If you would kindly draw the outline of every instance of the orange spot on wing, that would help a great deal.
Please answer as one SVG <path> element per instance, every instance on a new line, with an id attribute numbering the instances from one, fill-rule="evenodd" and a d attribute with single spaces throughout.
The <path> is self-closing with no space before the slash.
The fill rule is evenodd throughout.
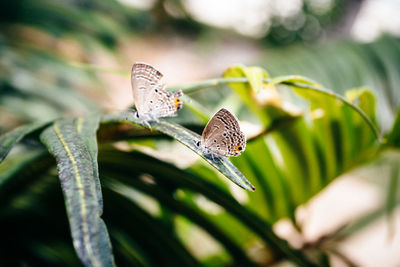
<path id="1" fill-rule="evenodd" d="M 182 103 L 177 97 L 175 98 L 174 99 L 174 104 L 176 109 L 180 109 L 182 107 Z"/>

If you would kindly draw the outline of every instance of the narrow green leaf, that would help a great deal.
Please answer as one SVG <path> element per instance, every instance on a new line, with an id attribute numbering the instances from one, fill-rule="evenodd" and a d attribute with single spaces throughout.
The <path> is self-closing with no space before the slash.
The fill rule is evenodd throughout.
<path id="1" fill-rule="evenodd" d="M 251 87 L 256 93 L 260 91 L 263 87 L 263 79 L 269 77 L 269 74 L 263 69 L 259 67 L 245 67 L 243 66 L 242 68 L 243 72 L 248 79 Z"/>
<path id="2" fill-rule="evenodd" d="M 212 159 L 207 155 L 195 144 L 201 140 L 201 136 L 179 125 L 167 121 L 161 118 L 158 122 L 149 122 L 152 129 L 159 131 L 174 138 L 186 146 L 205 159 L 210 164 L 232 181 L 239 186 L 250 191 L 255 191 L 255 188 L 233 164 L 227 158 L 216 156 Z M 123 111 L 119 113 L 103 115 L 102 122 L 113 121 L 128 121 L 145 126 L 142 122 L 135 118 L 132 111 L 128 110 L 129 111 Z"/>
<path id="3" fill-rule="evenodd" d="M 99 114 L 95 114 L 85 118 L 78 118 L 76 121 L 76 127 L 78 134 L 80 134 L 82 138 L 85 143 L 91 158 L 92 159 L 93 175 L 96 187 L 96 191 L 99 209 L 99 215 L 101 216 L 103 209 L 103 202 L 101 190 L 101 186 L 99 177 L 97 157 L 98 155 L 98 149 L 97 144 L 96 133 L 99 127 L 100 119 L 101 116 Z"/>
<path id="4" fill-rule="evenodd" d="M 21 126 L 1 136 L 0 137 L 0 163 L 2 162 L 9 152 L 14 145 L 18 142 L 25 136 L 30 133 L 48 124 L 48 122 L 35 122 L 30 124 L 22 126 Z"/>
<path id="5" fill-rule="evenodd" d="M 293 189 L 297 188 L 297 190 L 301 191 L 305 198 L 303 201 L 307 200 L 322 188 L 322 183 L 317 158 L 317 152 L 313 149 L 312 142 L 312 134 L 309 126 L 304 118 L 298 120 L 292 125 L 275 134 L 278 139 L 282 139 L 280 142 L 281 154 L 284 160 L 282 172 L 286 173 L 286 177 L 292 177 L 296 179 L 288 179 L 295 183 L 293 185 Z M 295 202 L 296 206 L 300 204 Z M 293 171 L 297 169 L 298 167 L 298 171 Z M 299 190 L 299 189 L 303 187 L 303 189 Z"/>
<path id="6" fill-rule="evenodd" d="M 398 109 L 396 117 L 391 131 L 388 136 L 387 140 L 388 144 L 396 147 L 400 147 L 400 109 Z"/>
<path id="7" fill-rule="evenodd" d="M 189 252 L 177 238 L 175 234 L 167 228 L 165 224 L 160 220 L 152 216 L 133 201 L 118 192 L 113 188 L 104 187 L 104 193 L 105 199 L 109 200 L 110 204 L 105 206 L 105 216 L 107 216 L 107 221 L 116 229 L 120 229 L 126 232 L 128 237 L 132 238 L 149 257 L 147 258 L 153 263 L 149 266 L 199 266 L 198 262 Z"/>
<path id="8" fill-rule="evenodd" d="M 92 159 L 84 141 L 78 133 L 76 125 L 70 119 L 56 122 L 43 131 L 40 137 L 42 142 L 46 145 L 50 152 L 56 159 L 59 176 L 65 199 L 70 225 L 73 242 L 75 249 L 82 262 L 87 266 L 114 266 L 114 261 L 110 243 L 106 230 L 100 217 L 100 210 L 96 192 L 95 178 L 93 172 Z"/>
<path id="9" fill-rule="evenodd" d="M 1 189 L 2 185 L 26 168 L 31 162 L 33 162 L 45 154 L 47 152 L 43 149 L 33 149 L 29 151 L 23 151 L 23 153 L 18 153 L 18 154 L 7 157 L 0 166 L 0 191 Z"/>
<path id="10" fill-rule="evenodd" d="M 315 108 L 319 105 L 317 100 L 323 101 L 323 103 L 327 103 L 328 99 L 330 98 L 338 100 L 352 109 L 360 115 L 361 117 L 370 128 L 376 139 L 377 139 L 378 143 L 382 143 L 381 136 L 379 130 L 374 123 L 366 113 L 359 107 L 350 102 L 348 99 L 334 92 L 324 88 L 317 87 L 303 83 L 291 82 L 289 85 L 293 87 L 296 93 L 305 98 L 310 99 L 310 98 L 314 100 L 314 102 L 311 101 L 311 106 Z"/>
<path id="11" fill-rule="evenodd" d="M 220 229 L 199 209 L 193 206 L 188 205 L 179 201 L 164 189 L 160 186 L 154 185 L 149 185 L 139 179 L 126 179 L 127 177 L 116 175 L 117 172 L 110 173 L 111 177 L 119 178 L 120 182 L 114 179 L 109 178 L 105 179 L 107 187 L 111 189 L 118 187 L 116 186 L 125 187 L 132 187 L 140 190 L 156 199 L 175 213 L 181 214 L 202 228 L 222 244 L 230 253 L 235 260 L 236 263 L 241 263 L 241 265 L 249 266 L 254 265 L 247 257 L 236 243 L 226 234 Z M 119 172 L 122 172 L 120 168 Z"/>
<path id="12" fill-rule="evenodd" d="M 392 162 L 390 165 L 390 175 L 389 180 L 390 178 L 388 185 L 389 185 L 388 190 L 386 204 L 386 210 L 389 221 L 392 218 L 394 209 L 395 209 L 397 200 L 397 195 L 399 191 L 398 187 L 399 183 L 400 175 L 400 165 L 396 162 Z"/>
<path id="13" fill-rule="evenodd" d="M 264 155 L 262 154 L 257 154 L 255 157 L 255 152 L 260 152 L 255 149 L 256 146 L 253 144 L 257 142 L 253 142 L 248 145 L 246 151 L 239 157 L 232 159 L 234 163 L 247 177 L 251 178 L 253 182 L 257 188 L 257 194 L 250 194 L 249 196 L 250 202 L 248 208 L 258 213 L 261 217 L 265 218 L 268 222 L 272 222 L 276 212 L 274 204 L 274 192 L 272 188 L 268 182 L 265 178 L 265 174 L 262 168 L 264 164 L 259 164 L 258 164 L 261 159 Z M 251 205 L 251 201 L 253 203 L 258 203 L 255 205 Z M 264 158 L 262 158 L 263 162 L 264 163 Z M 259 140 L 263 140 L 260 137 Z M 251 144 L 252 148 L 250 149 Z"/>
<path id="14" fill-rule="evenodd" d="M 307 80 L 299 76 L 285 76 L 276 78 L 271 80 L 267 72 L 261 68 L 257 67 L 247 67 L 239 65 L 230 68 L 224 73 L 224 77 L 228 79 L 237 78 L 246 78 L 247 82 L 245 81 L 240 83 L 234 82 L 229 83 L 229 85 L 233 90 L 242 100 L 253 113 L 257 115 L 262 122 L 265 128 L 274 128 L 278 125 L 286 124 L 294 122 L 299 117 L 301 112 L 290 109 L 284 106 L 282 100 L 275 88 L 264 86 L 264 84 L 270 84 L 271 81 L 275 81 L 275 83 L 280 83 L 286 80 Z"/>
<path id="15" fill-rule="evenodd" d="M 41 178 L 41 176 L 54 166 L 54 161 L 44 148 L 39 148 L 37 149 L 24 150 L 18 153 L 11 155 L 4 160 L 0 166 L 0 213 L 7 212 L 6 210 L 11 210 L 16 207 L 12 203 L 19 200 L 16 199 L 23 199 L 27 203 L 32 204 L 33 202 L 29 200 L 28 192 Z"/>
<path id="16" fill-rule="evenodd" d="M 113 229 L 111 234 L 113 237 L 113 246 L 115 247 L 115 251 L 116 257 L 120 266 L 152 266 L 148 256 L 143 251 L 138 245 L 139 240 L 134 240 L 130 235 L 121 229 Z"/>
<path id="17" fill-rule="evenodd" d="M 357 105 L 360 109 L 364 111 L 364 112 L 377 127 L 376 114 L 376 100 L 374 95 L 369 89 L 363 88 L 355 88 L 357 89 L 352 89 L 345 92 L 345 96 L 352 104 Z"/>
<path id="18" fill-rule="evenodd" d="M 294 203 L 292 195 L 290 191 L 290 187 L 286 178 L 279 167 L 281 165 L 276 163 L 276 159 L 271 152 L 274 148 L 269 146 L 266 139 L 274 139 L 270 136 L 268 137 L 261 137 L 249 144 L 249 148 L 246 152 L 249 158 L 249 162 L 254 165 L 254 169 L 259 169 L 261 174 L 257 175 L 257 180 L 264 180 L 262 188 L 265 201 L 272 202 L 268 205 L 273 205 L 272 209 L 275 213 L 271 212 L 268 214 L 269 220 L 272 223 L 283 217 L 291 217 L 294 212 Z M 255 206 L 259 207 L 262 206 L 253 202 Z M 239 157 L 237 161 L 241 160 Z"/>
<path id="19" fill-rule="evenodd" d="M 238 83 L 236 82 L 232 82 L 228 84 L 233 90 L 242 100 L 250 110 L 260 118 L 264 125 L 270 125 L 270 119 L 263 111 L 260 105 L 256 105 L 257 101 L 254 99 L 256 94 L 262 90 L 263 84 L 263 79 L 269 77 L 268 73 L 264 70 L 260 68 L 256 67 L 248 67 L 241 65 L 236 65 L 229 68 L 224 72 L 223 77 L 228 79 L 231 78 L 248 78 L 243 82 Z"/>
<path id="20" fill-rule="evenodd" d="M 78 118 L 76 121 L 76 127 L 78 134 L 80 134 L 83 139 L 85 143 L 92 160 L 93 173 L 99 210 L 99 216 L 101 216 L 103 212 L 103 200 L 102 196 L 100 179 L 99 178 L 98 163 L 97 159 L 98 155 L 98 150 L 96 134 L 99 127 L 101 115 L 96 113 L 85 118 Z M 112 249 L 108 233 L 107 228 L 103 220 L 100 219 L 100 244 L 102 244 L 100 247 L 102 255 L 109 253 Z"/>

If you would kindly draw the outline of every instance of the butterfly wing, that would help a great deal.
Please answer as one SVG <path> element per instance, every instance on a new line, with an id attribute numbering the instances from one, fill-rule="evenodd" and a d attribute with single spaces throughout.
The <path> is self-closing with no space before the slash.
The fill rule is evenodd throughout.
<path id="1" fill-rule="evenodd" d="M 202 136 L 202 144 L 210 153 L 219 155 L 224 156 L 237 156 L 245 150 L 246 143 L 246 139 L 244 134 L 240 130 L 239 123 L 237 119 L 232 113 L 225 109 L 220 109 L 211 119 L 208 123 L 203 131 Z"/>
<path id="2" fill-rule="evenodd" d="M 145 63 L 135 63 L 132 68 L 131 79 L 132 86 L 135 106 L 140 116 L 152 119 L 169 116 L 176 116 L 179 109 L 182 108 L 182 102 L 178 99 L 182 94 L 181 90 L 174 94 L 173 94 L 165 90 L 165 85 L 161 83 L 161 79 L 163 76 L 160 71 Z"/>
<path id="3" fill-rule="evenodd" d="M 133 93 L 134 103 L 137 110 L 140 115 L 147 114 L 151 112 L 151 105 L 149 104 L 147 99 L 150 92 L 159 87 L 162 86 L 161 82 L 161 78 L 163 77 L 162 73 L 150 65 L 143 63 L 135 63 L 132 68 L 131 75 L 131 82 Z"/>
<path id="4" fill-rule="evenodd" d="M 146 100 L 151 107 L 151 109 L 149 112 L 153 118 L 164 117 L 177 116 L 177 110 L 182 109 L 182 103 L 179 99 L 180 95 L 181 97 L 183 92 L 179 91 L 175 93 L 167 92 L 163 84 L 159 84 L 159 85 L 148 92 L 148 96 Z"/>

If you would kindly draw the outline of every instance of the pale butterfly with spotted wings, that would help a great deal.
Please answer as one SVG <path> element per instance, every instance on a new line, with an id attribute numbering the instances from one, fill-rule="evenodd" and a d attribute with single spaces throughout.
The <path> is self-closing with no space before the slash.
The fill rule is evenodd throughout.
<path id="1" fill-rule="evenodd" d="M 182 90 L 175 93 L 167 91 L 164 84 L 161 81 L 163 74 L 152 66 L 145 63 L 138 62 L 133 65 L 131 73 L 131 82 L 132 86 L 134 103 L 136 108 L 136 112 L 135 116 L 139 119 L 145 122 L 152 121 L 156 121 L 161 117 L 170 117 L 177 116 L 177 110 L 182 108 L 183 104 L 179 97 L 182 96 Z"/>

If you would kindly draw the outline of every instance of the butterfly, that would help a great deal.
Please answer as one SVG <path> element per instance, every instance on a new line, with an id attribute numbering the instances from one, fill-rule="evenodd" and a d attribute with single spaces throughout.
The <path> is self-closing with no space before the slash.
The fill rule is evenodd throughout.
<path id="1" fill-rule="evenodd" d="M 197 142 L 197 146 L 202 148 L 205 152 L 213 157 L 215 155 L 228 157 L 231 156 L 237 156 L 241 154 L 245 149 L 246 145 L 246 138 L 244 134 L 240 129 L 239 123 L 237 118 L 230 112 L 226 109 L 222 108 L 213 116 L 207 124 L 202 133 L 201 141 Z"/>
<path id="2" fill-rule="evenodd" d="M 131 73 L 131 82 L 133 93 L 134 102 L 136 109 L 135 117 L 145 122 L 152 121 L 156 121 L 161 117 L 177 116 L 177 111 L 183 107 L 183 102 L 178 98 L 183 95 L 181 90 L 175 93 L 166 91 L 165 85 L 160 81 L 163 76 L 162 73 L 149 64 L 137 62 L 133 65 Z"/>

